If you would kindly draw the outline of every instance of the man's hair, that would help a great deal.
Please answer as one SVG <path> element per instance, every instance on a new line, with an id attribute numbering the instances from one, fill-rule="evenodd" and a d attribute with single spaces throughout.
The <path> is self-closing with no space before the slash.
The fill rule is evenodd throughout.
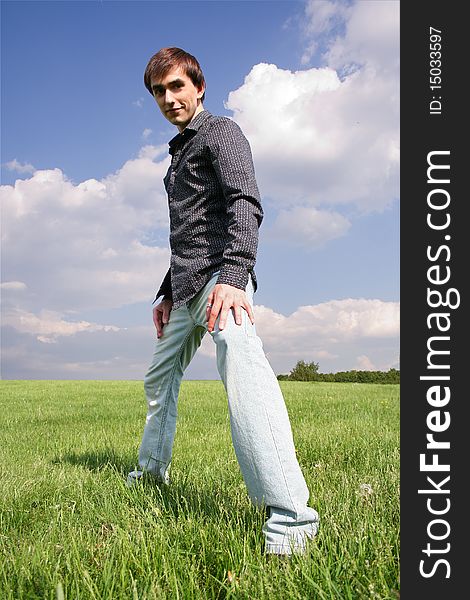
<path id="1" fill-rule="evenodd" d="M 150 58 L 144 73 L 144 85 L 153 97 L 153 92 L 151 88 L 151 78 L 162 79 L 172 68 L 179 67 L 188 76 L 196 87 L 200 87 L 201 85 L 205 85 L 205 79 L 201 68 L 196 58 L 182 49 L 174 47 L 167 47 L 161 49 Z M 202 102 L 205 97 L 205 91 L 201 100 Z"/>

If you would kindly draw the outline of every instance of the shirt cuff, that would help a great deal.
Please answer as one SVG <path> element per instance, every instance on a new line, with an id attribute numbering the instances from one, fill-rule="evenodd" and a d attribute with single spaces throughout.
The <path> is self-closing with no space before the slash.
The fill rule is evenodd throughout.
<path id="1" fill-rule="evenodd" d="M 152 304 L 154 307 L 158 300 L 162 301 L 166 299 L 172 300 L 172 297 L 168 294 L 160 293 L 156 295 L 156 296 L 152 303 Z"/>
<path id="2" fill-rule="evenodd" d="M 223 266 L 220 271 L 220 274 L 217 280 L 217 284 L 226 284 L 240 289 L 245 290 L 248 284 L 249 276 L 248 272 L 244 268 L 240 267 L 228 266 Z"/>

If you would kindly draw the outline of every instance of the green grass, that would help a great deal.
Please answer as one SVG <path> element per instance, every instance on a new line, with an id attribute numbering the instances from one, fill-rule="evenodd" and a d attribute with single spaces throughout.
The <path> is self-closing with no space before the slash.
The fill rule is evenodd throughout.
<path id="1" fill-rule="evenodd" d="M 216 381 L 183 381 L 169 488 L 147 485 L 130 490 L 124 485 L 127 472 L 135 466 L 146 410 L 141 382 L 35 381 L 5 381 L 0 384 L 1 479 L 0 510 L 0 599 L 219 599 L 230 598 L 282 600 L 326 599 L 397 599 L 399 595 L 399 385 L 281 382 L 292 425 L 298 458 L 310 490 L 310 505 L 320 513 L 321 528 L 308 556 L 295 556 L 288 565 L 266 560 L 263 554 L 263 512 L 250 504 L 231 442 L 226 396 L 222 384 Z M 361 484 L 369 484 L 372 494 L 361 492 Z"/>

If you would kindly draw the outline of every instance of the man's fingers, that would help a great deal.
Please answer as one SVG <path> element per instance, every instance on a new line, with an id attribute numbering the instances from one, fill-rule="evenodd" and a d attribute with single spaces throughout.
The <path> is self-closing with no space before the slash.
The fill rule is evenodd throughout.
<path id="1" fill-rule="evenodd" d="M 255 318 L 254 319 L 254 314 L 252 306 L 247 302 L 244 306 L 245 310 L 246 310 L 252 324 L 254 324 Z"/>
<path id="2" fill-rule="evenodd" d="M 236 304 L 233 308 L 235 322 L 237 325 L 241 325 L 242 323 L 241 307 L 237 305 Z"/>
<path id="3" fill-rule="evenodd" d="M 215 322 L 218 316 L 221 309 L 222 303 L 223 302 L 219 299 L 216 298 L 212 300 L 214 302 L 211 308 L 208 307 L 209 312 L 208 329 L 209 332 L 212 332 L 214 328 Z M 220 324 L 219 322 L 219 326 L 220 328 Z"/>
<path id="4" fill-rule="evenodd" d="M 209 321 L 210 317 L 211 310 L 213 305 L 214 296 L 214 292 L 212 291 L 209 295 L 207 300 L 206 311 L 206 321 Z"/>
<path id="5" fill-rule="evenodd" d="M 230 302 L 224 302 L 222 305 L 220 312 L 219 325 L 219 329 L 222 330 L 225 328 L 226 323 L 228 314 L 232 306 Z"/>
<path id="6" fill-rule="evenodd" d="M 216 310 L 215 311 L 214 307 L 209 310 L 211 311 L 209 315 L 208 326 L 208 331 L 211 332 L 214 330 L 215 322 L 219 314 L 219 312 L 220 308 Z"/>
<path id="7" fill-rule="evenodd" d="M 163 332 L 162 312 L 161 311 L 157 311 L 157 325 L 156 323 L 157 331 L 157 337 L 159 338 L 162 336 Z"/>
<path id="8" fill-rule="evenodd" d="M 167 324 L 169 321 L 169 319 L 171 308 L 165 307 L 163 311 L 162 322 L 163 324 Z"/>
<path id="9" fill-rule="evenodd" d="M 153 312 L 153 320 L 155 327 L 157 331 L 157 337 L 160 338 L 163 332 L 162 312 L 158 309 L 154 309 Z"/>
<path id="10" fill-rule="evenodd" d="M 233 314 L 235 323 L 240 326 L 243 321 L 242 309 L 246 310 L 252 324 L 254 324 L 254 315 L 252 307 L 248 301 L 245 292 L 228 285 L 221 284 L 216 286 L 209 295 L 206 308 L 206 319 L 208 322 L 208 331 L 213 332 L 217 318 L 219 319 L 219 329 L 223 330 L 226 326 L 229 311 L 233 309 Z"/>
<path id="11" fill-rule="evenodd" d="M 153 308 L 152 315 L 154 324 L 157 331 L 157 338 L 162 337 L 164 325 L 168 324 L 170 319 L 170 314 L 172 309 L 173 303 L 169 299 L 165 299 Z"/>

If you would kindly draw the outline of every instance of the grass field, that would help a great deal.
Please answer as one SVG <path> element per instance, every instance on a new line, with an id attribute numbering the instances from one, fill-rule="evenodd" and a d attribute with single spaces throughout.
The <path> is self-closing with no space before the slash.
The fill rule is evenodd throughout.
<path id="1" fill-rule="evenodd" d="M 293 430 L 298 458 L 311 493 L 309 504 L 321 514 L 321 529 L 307 557 L 295 556 L 288 564 L 267 560 L 263 554 L 263 513 L 250 504 L 231 442 L 227 403 L 222 383 L 215 381 L 183 381 L 169 488 L 147 485 L 130 490 L 124 485 L 127 472 L 134 467 L 146 412 L 141 381 L 4 381 L 0 383 L 1 480 L 0 509 L 0 599 L 222 599 L 226 598 L 284 600 L 325 599 L 395 599 L 399 597 L 399 385 L 281 382 Z"/>

